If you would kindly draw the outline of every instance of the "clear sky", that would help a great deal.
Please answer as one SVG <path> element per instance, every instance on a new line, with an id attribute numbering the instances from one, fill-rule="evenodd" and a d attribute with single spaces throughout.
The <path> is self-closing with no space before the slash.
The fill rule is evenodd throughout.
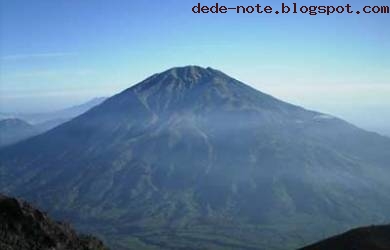
<path id="1" fill-rule="evenodd" d="M 337 115 L 365 128 L 379 131 L 390 130 L 390 14 L 374 15 L 339 14 L 311 16 L 307 14 L 270 15 L 260 14 L 193 14 L 190 9 L 200 0 L 55 0 L 0 0 L 0 61 L 0 111 L 33 112 L 51 110 L 79 103 L 96 96 L 107 96 L 122 90 L 140 81 L 151 74 L 176 66 L 190 65 L 211 66 L 249 84 L 258 89 L 290 102 L 309 108 Z M 355 11 L 367 5 L 390 5 L 390 1 L 358 0 L 341 1 L 327 0 L 296 0 L 298 5 L 343 5 L 350 3 Z M 261 4 L 280 9 L 281 1 L 219 0 L 219 4 L 228 6 Z M 205 5 L 214 5 L 216 1 L 201 1 Z M 288 6 L 294 1 L 285 1 Z"/>

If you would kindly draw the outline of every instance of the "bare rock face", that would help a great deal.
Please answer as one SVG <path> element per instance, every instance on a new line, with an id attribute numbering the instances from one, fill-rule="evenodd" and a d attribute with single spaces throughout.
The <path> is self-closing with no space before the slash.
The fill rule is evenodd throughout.
<path id="1" fill-rule="evenodd" d="M 53 221 L 44 213 L 34 208 L 27 203 L 16 199 L 7 197 L 0 194 L 0 249 L 5 250 L 72 250 L 107 250 L 101 241 L 91 236 L 79 236 L 69 225 Z"/>

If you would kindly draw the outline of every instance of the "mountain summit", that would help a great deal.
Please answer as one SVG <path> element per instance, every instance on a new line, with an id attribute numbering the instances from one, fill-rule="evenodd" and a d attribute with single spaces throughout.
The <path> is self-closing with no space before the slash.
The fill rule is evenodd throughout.
<path id="1" fill-rule="evenodd" d="M 81 230 L 106 236 L 113 249 L 159 248 L 164 249 L 292 249 L 359 224 L 380 223 L 390 215 L 390 169 L 390 139 L 364 131 L 335 117 L 297 107 L 258 91 L 214 69 L 192 66 L 172 69 L 152 76 L 140 83 L 114 96 L 78 117 L 44 134 L 0 150 L 0 190 L 35 202 L 58 217 L 71 219 Z"/>
<path id="2" fill-rule="evenodd" d="M 118 95 L 118 97 L 128 99 L 127 95 L 135 94 L 144 105 L 154 112 L 175 111 L 193 111 L 205 109 L 233 108 L 258 109 L 258 108 L 269 109 L 276 109 L 280 108 L 282 103 L 270 96 L 255 90 L 244 84 L 230 77 L 219 71 L 209 68 L 203 68 L 196 66 L 187 66 L 189 67 L 173 68 L 162 73 L 153 75 L 142 82 Z"/>

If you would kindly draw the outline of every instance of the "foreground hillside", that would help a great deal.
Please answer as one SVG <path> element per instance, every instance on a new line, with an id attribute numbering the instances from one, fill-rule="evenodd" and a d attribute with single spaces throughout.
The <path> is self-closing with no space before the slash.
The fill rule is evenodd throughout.
<path id="1" fill-rule="evenodd" d="M 266 249 L 294 249 L 358 225 L 380 223 L 390 217 L 390 139 L 360 129 L 335 117 L 297 107 L 258 91 L 214 69 L 191 66 L 171 69 L 152 76 L 138 84 L 112 97 L 78 117 L 44 134 L 0 150 L 0 190 L 32 201 L 58 218 L 65 218 L 84 231 L 105 236 L 112 249 Z"/>
<path id="2" fill-rule="evenodd" d="M 4 196 L 0 194 L 0 249 L 3 250 L 108 250 L 102 243 L 102 242 L 90 236 L 78 236 L 68 225 L 59 223 L 52 220 L 45 214 L 22 201 Z"/>
<path id="3" fill-rule="evenodd" d="M 360 228 L 352 230 L 340 235 L 333 237 L 312 245 L 305 247 L 299 250 L 390 250 L 390 226 L 388 225 L 386 226 L 375 226 Z"/>

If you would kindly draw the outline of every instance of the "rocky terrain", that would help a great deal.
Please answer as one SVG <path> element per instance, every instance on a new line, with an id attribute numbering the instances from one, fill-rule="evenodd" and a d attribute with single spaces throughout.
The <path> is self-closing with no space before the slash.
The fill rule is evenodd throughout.
<path id="1" fill-rule="evenodd" d="M 301 250 L 390 250 L 390 225 L 385 226 L 373 226 L 360 228 L 349 231 L 345 233 L 322 241 L 300 249 Z"/>
<path id="2" fill-rule="evenodd" d="M 91 236 L 78 235 L 69 225 L 53 221 L 44 213 L 36 209 L 26 202 L 5 196 L 0 194 L 0 249 L 3 250 L 108 250 L 101 241 Z"/>

